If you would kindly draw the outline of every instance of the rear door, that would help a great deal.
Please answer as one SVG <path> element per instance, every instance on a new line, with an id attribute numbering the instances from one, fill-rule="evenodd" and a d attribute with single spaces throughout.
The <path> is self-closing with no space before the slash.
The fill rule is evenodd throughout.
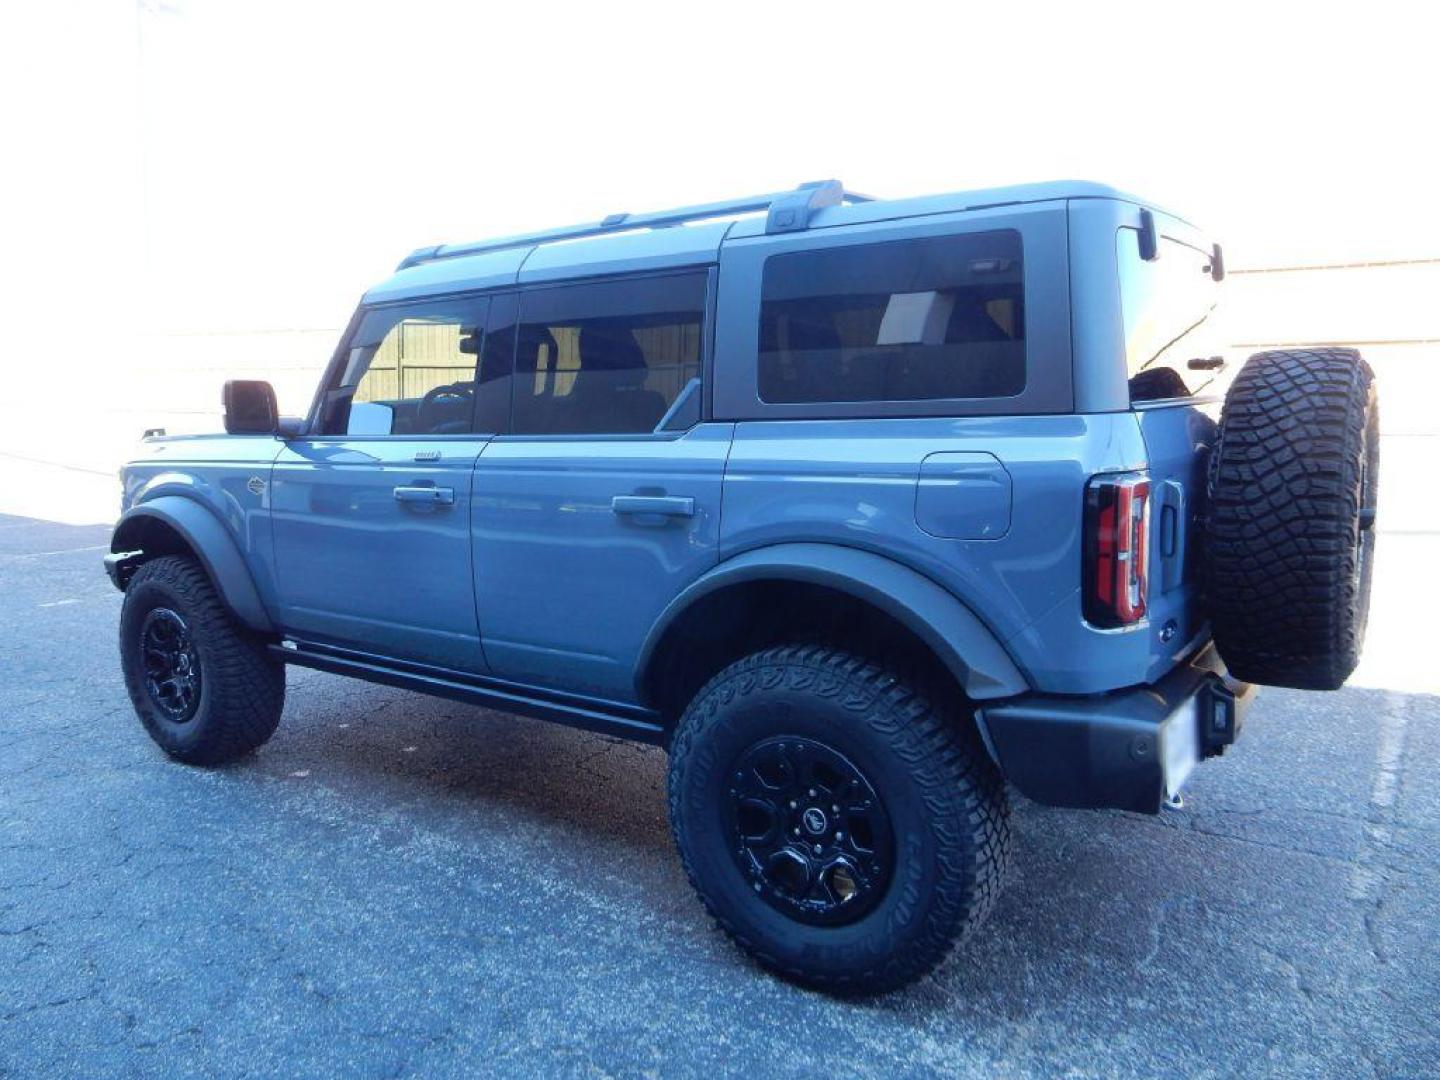
<path id="1" fill-rule="evenodd" d="M 521 292 L 515 351 L 510 432 L 488 442 L 476 465 L 474 485 L 474 572 L 485 651 L 495 675 L 623 701 L 634 698 L 633 665 L 646 633 L 674 594 L 716 562 L 722 476 L 734 426 L 700 420 L 702 373 L 712 272 L 700 270 L 533 287 Z"/>
<path id="2" fill-rule="evenodd" d="M 1214 438 L 1224 388 L 1233 374 L 1217 312 L 1218 288 L 1211 275 L 1211 253 L 1167 235 L 1159 237 L 1159 257 L 1148 261 L 1140 257 L 1140 230 L 1126 227 L 1116 230 L 1116 252 L 1121 288 L 1129 395 L 1141 426 L 1152 485 L 1152 549 L 1149 616 L 1162 644 L 1178 649 L 1202 628 L 1205 613 L 1199 607 L 1197 571 L 1201 531 L 1197 525 L 1205 489 L 1205 462 Z"/>
<path id="3" fill-rule="evenodd" d="M 291 636 L 467 671 L 484 671 L 472 582 L 470 522 L 472 469 L 503 407 L 508 355 L 486 354 L 477 374 L 490 298 L 475 295 L 379 306 L 363 314 L 353 332 L 345 361 L 325 395 L 315 434 L 289 441 L 274 465 L 271 484 L 273 533 L 282 624 Z"/>

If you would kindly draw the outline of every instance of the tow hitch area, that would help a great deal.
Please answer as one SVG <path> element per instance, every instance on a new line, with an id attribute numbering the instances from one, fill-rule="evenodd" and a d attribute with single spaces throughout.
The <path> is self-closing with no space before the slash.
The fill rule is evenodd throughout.
<path id="1" fill-rule="evenodd" d="M 1084 808 L 1110 808 L 1155 813 L 1178 793 L 1199 761 L 1221 754 L 1237 737 L 1257 688 L 1230 678 L 1213 646 L 1207 646 L 1153 685 L 1084 698 L 1029 695 L 984 707 L 978 712 L 988 743 L 1007 777 L 1027 797 L 1048 805 Z"/>
<path id="2" fill-rule="evenodd" d="M 1201 693 L 1201 706 L 1199 710 L 1200 738 L 1204 758 L 1220 756 L 1237 739 L 1243 723 L 1244 714 L 1256 690 L 1254 685 L 1239 682 L 1228 677 L 1216 676 L 1207 681 Z"/>

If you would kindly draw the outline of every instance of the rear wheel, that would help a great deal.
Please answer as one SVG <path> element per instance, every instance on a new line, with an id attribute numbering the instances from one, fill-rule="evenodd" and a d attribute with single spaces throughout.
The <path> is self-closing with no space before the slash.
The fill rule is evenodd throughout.
<path id="1" fill-rule="evenodd" d="M 922 976 L 987 915 L 999 892 L 1009 850 L 1009 813 L 1002 782 L 965 717 L 950 714 L 893 673 L 850 654 L 818 646 L 787 646 L 760 652 L 727 667 L 699 692 L 681 720 L 671 750 L 669 797 L 672 826 L 685 868 L 710 913 L 741 949 L 786 978 L 835 993 L 864 994 L 890 990 Z"/>
<path id="2" fill-rule="evenodd" d="M 126 591 L 120 622 L 120 646 L 123 674 L 135 711 L 153 740 L 172 757 L 190 764 L 217 765 L 245 755 L 264 743 L 276 729 L 284 706 L 285 666 L 269 655 L 264 642 L 237 621 L 221 601 L 205 572 L 192 560 L 174 555 L 148 561 L 134 574 Z"/>
<path id="3" fill-rule="evenodd" d="M 1355 349 L 1328 348 L 1263 352 L 1250 358 L 1228 393 L 1209 472 L 1206 584 L 1215 642 L 1231 673 L 1245 681 L 1306 689 L 1337 689 L 1358 664 L 1368 618 L 1379 466 L 1378 406 L 1372 370 Z"/>

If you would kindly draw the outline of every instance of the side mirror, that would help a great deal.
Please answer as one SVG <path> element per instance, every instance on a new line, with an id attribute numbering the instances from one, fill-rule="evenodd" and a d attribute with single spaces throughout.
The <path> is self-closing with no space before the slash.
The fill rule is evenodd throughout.
<path id="1" fill-rule="evenodd" d="M 222 396 L 225 430 L 229 434 L 275 434 L 278 429 L 278 412 L 275 394 L 269 382 L 252 380 L 231 380 L 224 384 Z"/>

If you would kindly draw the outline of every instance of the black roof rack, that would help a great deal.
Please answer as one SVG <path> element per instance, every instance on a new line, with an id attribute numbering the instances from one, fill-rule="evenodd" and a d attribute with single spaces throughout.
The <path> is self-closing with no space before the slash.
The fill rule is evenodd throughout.
<path id="1" fill-rule="evenodd" d="M 637 214 L 623 213 L 611 214 L 597 222 L 460 245 L 438 245 L 417 249 L 399 264 L 398 270 L 438 260 L 564 240 L 568 240 L 639 229 L 669 227 L 707 219 L 761 211 L 767 211 L 766 233 L 801 231 L 807 228 L 814 211 L 846 202 L 857 203 L 873 201 L 872 197 L 845 190 L 840 181 L 833 179 L 802 184 L 791 190 L 664 211 Z"/>

